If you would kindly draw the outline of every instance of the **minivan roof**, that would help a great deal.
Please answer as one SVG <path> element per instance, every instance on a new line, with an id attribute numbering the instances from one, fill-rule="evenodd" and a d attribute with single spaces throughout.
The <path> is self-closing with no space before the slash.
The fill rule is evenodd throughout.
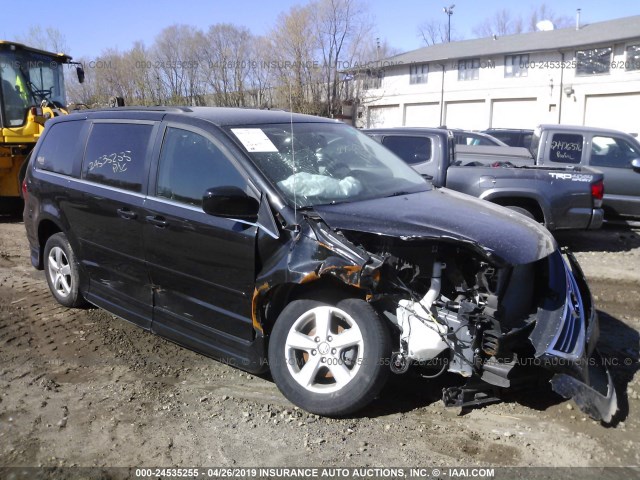
<path id="1" fill-rule="evenodd" d="M 91 118 L 116 118 L 120 116 L 130 119 L 135 118 L 137 112 L 146 118 L 154 113 L 161 116 L 168 114 L 198 118 L 212 123 L 219 126 L 229 126 L 259 124 L 292 123 L 336 123 L 338 120 L 324 118 L 308 115 L 288 112 L 283 110 L 269 110 L 246 108 L 216 107 L 185 107 L 157 106 L 155 107 L 119 107 L 115 108 L 77 111 L 68 116 L 81 115 Z"/>

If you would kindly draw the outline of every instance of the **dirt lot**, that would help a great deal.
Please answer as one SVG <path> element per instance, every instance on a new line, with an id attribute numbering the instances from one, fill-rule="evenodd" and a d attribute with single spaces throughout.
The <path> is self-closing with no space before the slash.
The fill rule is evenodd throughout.
<path id="1" fill-rule="evenodd" d="M 602 325 L 601 351 L 620 366 L 613 368 L 620 408 L 616 422 L 608 428 L 589 419 L 572 404 L 543 389 L 507 398 L 504 403 L 487 406 L 461 415 L 460 409 L 445 409 L 439 400 L 441 388 L 452 379 L 429 380 L 413 375 L 395 376 L 380 397 L 357 417 L 339 420 L 322 418 L 298 410 L 286 401 L 269 378 L 255 377 L 186 350 L 143 331 L 99 309 L 69 310 L 58 306 L 48 292 L 43 273 L 31 268 L 23 224 L 0 219 L 0 466 L 444 466 L 619 466 L 640 465 L 640 376 L 638 372 L 640 317 L 640 230 L 609 229 L 560 236 L 559 241 L 572 246 L 584 268 L 597 301 Z"/>

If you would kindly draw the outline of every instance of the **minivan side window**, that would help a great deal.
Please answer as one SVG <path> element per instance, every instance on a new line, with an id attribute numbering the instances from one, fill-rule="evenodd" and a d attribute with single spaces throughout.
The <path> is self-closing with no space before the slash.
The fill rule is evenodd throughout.
<path id="1" fill-rule="evenodd" d="M 72 175 L 73 164 L 79 144 L 78 140 L 82 129 L 85 123 L 81 121 L 68 121 L 55 124 L 50 127 L 51 129 L 46 136 L 42 145 L 38 151 L 36 162 L 36 167 L 40 169 L 66 175 Z"/>
<path id="2" fill-rule="evenodd" d="M 557 133 L 552 136 L 550 155 L 550 161 L 556 162 L 577 164 L 581 162 L 582 156 L 583 139 L 582 135 L 576 134 L 561 134 Z"/>
<path id="3" fill-rule="evenodd" d="M 640 158 L 640 152 L 626 141 L 620 138 L 601 136 L 594 136 L 592 139 L 592 144 L 590 165 L 597 166 L 620 168 L 632 168 L 631 163 L 632 159 Z"/>
<path id="4" fill-rule="evenodd" d="M 145 165 L 149 143 L 153 125 L 147 124 L 119 123 L 94 123 L 90 133 L 83 163 L 82 178 L 91 181 L 136 192 L 141 192 L 144 177 L 146 172 Z"/>
<path id="5" fill-rule="evenodd" d="M 247 181 L 233 165 L 221 150 L 211 141 L 198 133 L 168 126 L 164 137 L 158 169 L 158 175 L 157 196 L 195 206 L 201 206 L 204 193 L 207 189 L 223 186 L 236 186 L 242 189 L 246 189 Z"/>

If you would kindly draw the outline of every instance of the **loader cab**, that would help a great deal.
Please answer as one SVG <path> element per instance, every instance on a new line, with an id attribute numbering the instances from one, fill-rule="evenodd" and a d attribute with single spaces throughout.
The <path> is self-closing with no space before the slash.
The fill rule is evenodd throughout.
<path id="1" fill-rule="evenodd" d="M 65 89 L 63 72 L 65 64 L 70 63 L 71 59 L 68 55 L 52 53 L 32 48 L 13 42 L 0 41 L 0 118 L 2 128 L 13 128 L 26 127 L 30 120 L 28 115 L 33 107 L 65 108 L 67 102 Z"/>

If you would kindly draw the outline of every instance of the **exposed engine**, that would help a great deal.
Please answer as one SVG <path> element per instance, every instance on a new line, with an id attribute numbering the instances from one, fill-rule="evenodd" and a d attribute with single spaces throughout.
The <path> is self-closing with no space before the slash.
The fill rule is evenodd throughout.
<path id="1" fill-rule="evenodd" d="M 519 356 L 532 354 L 533 348 L 527 338 L 535 323 L 535 314 L 538 306 L 536 285 L 545 284 L 536 279 L 545 275 L 544 261 L 528 265 L 496 267 L 475 253 L 454 245 L 427 243 L 418 241 L 389 239 L 376 254 L 384 258 L 387 269 L 383 277 L 389 279 L 384 291 L 393 293 L 380 299 L 384 314 L 397 328 L 397 345 L 390 366 L 395 373 L 405 373 L 412 364 L 428 366 L 439 374 L 448 371 L 467 377 L 477 376 L 487 383 L 505 387 L 510 386 L 509 375 Z M 375 239 L 359 238 L 365 244 Z"/>

